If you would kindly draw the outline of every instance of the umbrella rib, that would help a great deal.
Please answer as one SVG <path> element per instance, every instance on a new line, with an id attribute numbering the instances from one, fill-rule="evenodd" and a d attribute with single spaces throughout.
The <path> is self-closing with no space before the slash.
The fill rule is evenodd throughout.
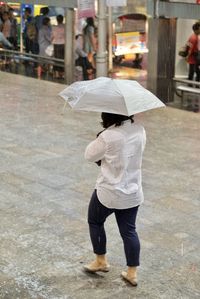
<path id="1" fill-rule="evenodd" d="M 112 81 L 115 86 L 116 88 L 117 86 L 118 93 L 125 99 L 125 98 L 122 92 L 119 87 L 116 83 L 115 79 L 112 79 Z M 126 103 L 126 102 L 124 99 L 124 103 L 126 110 L 128 116 L 128 111 Z"/>

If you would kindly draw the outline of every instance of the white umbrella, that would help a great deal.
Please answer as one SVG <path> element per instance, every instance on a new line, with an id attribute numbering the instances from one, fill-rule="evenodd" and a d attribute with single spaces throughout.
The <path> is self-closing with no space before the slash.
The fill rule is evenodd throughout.
<path id="1" fill-rule="evenodd" d="M 67 101 L 72 108 L 76 110 L 80 110 L 112 113 L 124 115 L 129 116 L 152 109 L 163 107 L 166 106 L 158 98 L 149 91 L 143 87 L 136 81 L 129 80 L 113 79 L 105 77 L 100 77 L 94 80 L 86 81 L 82 81 L 76 82 L 72 84 L 63 90 L 59 95 Z"/>

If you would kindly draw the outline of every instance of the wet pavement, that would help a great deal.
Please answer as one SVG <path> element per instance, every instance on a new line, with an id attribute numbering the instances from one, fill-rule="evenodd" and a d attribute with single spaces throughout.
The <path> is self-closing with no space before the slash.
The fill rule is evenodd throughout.
<path id="1" fill-rule="evenodd" d="M 39 71 L 39 74 L 36 66 L 33 62 L 26 60 L 24 61 L 19 59 L 15 56 L 9 59 L 3 59 L 0 55 L 0 71 L 12 74 L 19 74 L 28 77 L 32 78 L 36 78 L 47 81 L 63 84 L 65 84 L 65 81 L 63 77 L 59 78 L 55 78 L 55 75 L 53 69 L 53 65 L 49 64 L 43 65 L 41 74 Z M 124 59 L 119 63 L 113 62 L 113 66 L 112 71 L 109 72 L 108 76 L 113 78 L 124 79 L 136 80 L 145 87 L 147 86 L 147 56 L 144 56 L 141 64 L 136 67 L 132 59 Z M 185 97 L 184 105 L 181 105 L 181 99 L 174 90 L 173 99 L 167 103 L 168 106 L 184 110 L 195 112 L 200 112 L 199 105 L 199 99 L 194 95 L 187 95 L 187 98 Z M 79 81 L 83 79 L 82 72 L 79 66 L 75 71 L 74 77 L 75 81 Z"/>
<path id="2" fill-rule="evenodd" d="M 73 112 L 68 106 L 64 109 L 63 100 L 56 95 L 63 89 L 63 85 L 0 72 L 0 156 L 1 160 L 0 179 L 0 299 L 91 299 L 95 298 L 108 299 L 117 298 L 130 299 L 134 298 L 147 299 L 190 299 L 200 298 L 200 230 L 200 215 L 199 211 L 200 201 L 200 161 L 199 157 L 200 147 L 200 115 L 194 113 L 171 108 L 150 111 L 137 116 L 136 120 L 145 126 L 147 133 L 147 144 L 144 156 L 143 169 L 143 181 L 145 200 L 139 211 L 137 228 L 141 241 L 141 265 L 139 271 L 139 284 L 137 288 L 133 288 L 120 279 L 120 273 L 125 267 L 123 248 L 114 217 L 110 217 L 106 224 L 108 243 L 108 257 L 112 270 L 106 274 L 87 275 L 82 270 L 83 264 L 89 262 L 93 256 L 89 239 L 87 221 L 87 207 L 99 168 L 85 161 L 83 155 L 86 146 L 101 128 L 99 113 Z"/>
<path id="3" fill-rule="evenodd" d="M 113 69 L 108 76 L 115 78 L 119 78 L 137 80 L 144 86 L 146 85 L 147 75 L 147 70 L 146 63 L 142 64 L 140 68 L 134 68 L 133 61 L 128 60 L 118 64 L 113 64 Z M 24 61 L 15 59 L 5 60 L 0 60 L 0 71 L 5 72 L 16 74 L 25 75 L 23 76 L 34 78 L 38 78 L 38 74 L 37 69 L 33 62 Z M 47 67 L 42 71 L 41 75 L 41 79 L 49 81 L 58 83 L 65 84 L 63 78 L 56 79 L 53 75 L 53 68 L 51 64 Z M 75 76 L 76 80 L 82 80 L 82 72 L 78 74 L 75 71 Z"/>

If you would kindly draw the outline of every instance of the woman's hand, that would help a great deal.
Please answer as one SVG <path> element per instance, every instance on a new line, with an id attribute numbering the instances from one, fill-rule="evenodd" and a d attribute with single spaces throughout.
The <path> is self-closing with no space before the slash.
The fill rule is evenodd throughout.
<path id="1" fill-rule="evenodd" d="M 99 166 L 101 166 L 101 160 L 98 160 L 100 161 L 94 162 Z"/>

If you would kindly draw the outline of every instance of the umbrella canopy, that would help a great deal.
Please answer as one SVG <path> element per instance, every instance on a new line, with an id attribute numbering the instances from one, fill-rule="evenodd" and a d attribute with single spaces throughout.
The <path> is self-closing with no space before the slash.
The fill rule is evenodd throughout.
<path id="1" fill-rule="evenodd" d="M 113 79 L 105 77 L 100 77 L 94 80 L 86 81 L 82 81 L 76 82 L 72 84 L 63 90 L 59 95 L 67 101 L 72 108 L 76 110 L 80 110 L 112 113 L 124 115 L 129 116 L 152 109 L 163 107 L 166 106 L 158 98 L 149 91 L 143 87 L 136 81 L 129 80 Z"/>

